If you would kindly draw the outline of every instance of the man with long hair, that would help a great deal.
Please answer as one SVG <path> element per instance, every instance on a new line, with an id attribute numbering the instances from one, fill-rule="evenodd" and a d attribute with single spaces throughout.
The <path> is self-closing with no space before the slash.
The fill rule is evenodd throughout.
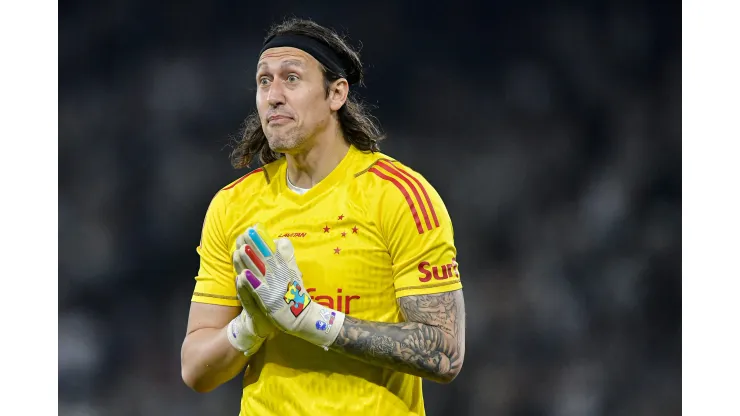
<path id="1" fill-rule="evenodd" d="M 255 79 L 257 112 L 247 119 L 243 135 L 231 155 L 235 168 L 245 168 L 257 157 L 262 165 L 218 191 L 207 209 L 199 249 L 200 261 L 181 358 L 183 381 L 198 393 L 210 391 L 244 371 L 241 415 L 397 415 L 424 414 L 421 378 L 449 384 L 461 371 L 465 349 L 465 312 L 451 221 L 442 199 L 422 175 L 379 151 L 380 130 L 361 103 L 350 94 L 350 87 L 363 82 L 363 68 L 358 54 L 336 33 L 309 20 L 293 19 L 274 26 L 267 35 L 258 59 Z"/>

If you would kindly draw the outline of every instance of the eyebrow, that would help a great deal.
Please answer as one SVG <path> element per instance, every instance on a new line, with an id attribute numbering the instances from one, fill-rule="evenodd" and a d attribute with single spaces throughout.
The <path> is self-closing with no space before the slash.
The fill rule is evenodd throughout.
<path id="1" fill-rule="evenodd" d="M 301 68 L 305 68 L 306 67 L 304 63 L 303 62 L 299 60 L 295 60 L 291 59 L 292 60 L 286 60 L 281 62 L 281 68 L 284 68 L 290 66 L 296 66 Z M 263 61 L 258 64 L 257 68 L 258 72 L 261 68 L 268 66 L 268 64 L 267 63 Z"/>

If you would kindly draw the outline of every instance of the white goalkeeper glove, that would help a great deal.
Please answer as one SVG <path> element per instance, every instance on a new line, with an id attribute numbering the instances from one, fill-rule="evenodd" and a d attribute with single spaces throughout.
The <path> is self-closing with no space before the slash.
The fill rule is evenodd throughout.
<path id="1" fill-rule="evenodd" d="M 287 238 L 281 238 L 273 241 L 264 237 L 268 235 L 262 226 L 251 227 L 241 236 L 253 252 L 255 258 L 248 257 L 245 263 L 247 269 L 237 277 L 237 288 L 246 288 L 279 329 L 326 349 L 334 342 L 345 320 L 345 314 L 312 301 L 307 292 L 297 265 L 292 244 Z"/>
<path id="2" fill-rule="evenodd" d="M 273 337 L 277 330 L 266 315 L 259 307 L 248 290 L 243 284 L 239 288 L 238 277 L 247 269 L 242 258 L 248 256 L 247 251 L 251 251 L 245 243 L 237 241 L 237 249 L 233 254 L 232 260 L 237 273 L 237 294 L 243 309 L 239 316 L 233 319 L 226 328 L 227 337 L 234 348 L 249 356 L 257 352 L 265 340 Z"/>

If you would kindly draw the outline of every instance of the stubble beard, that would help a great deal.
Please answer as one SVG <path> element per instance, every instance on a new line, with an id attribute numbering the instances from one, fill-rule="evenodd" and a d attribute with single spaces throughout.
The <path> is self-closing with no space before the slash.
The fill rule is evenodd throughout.
<path id="1" fill-rule="evenodd" d="M 292 128 L 285 131 L 273 132 L 270 134 L 266 134 L 269 146 L 274 152 L 283 153 L 287 153 L 298 148 L 305 140 L 297 129 Z"/>

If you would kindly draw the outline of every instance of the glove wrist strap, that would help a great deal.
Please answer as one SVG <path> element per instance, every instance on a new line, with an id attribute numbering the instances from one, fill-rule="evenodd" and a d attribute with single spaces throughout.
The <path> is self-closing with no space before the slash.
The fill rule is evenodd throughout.
<path id="1" fill-rule="evenodd" d="M 265 339 L 265 338 L 257 335 L 245 328 L 241 315 L 239 315 L 228 324 L 225 329 L 225 334 L 232 347 L 248 356 L 250 356 L 258 351 Z"/>
<path id="2" fill-rule="evenodd" d="M 314 302 L 305 310 L 306 316 L 303 318 L 298 326 L 296 335 L 306 340 L 327 350 L 335 341 L 343 325 L 345 318 L 345 314 Z"/>

